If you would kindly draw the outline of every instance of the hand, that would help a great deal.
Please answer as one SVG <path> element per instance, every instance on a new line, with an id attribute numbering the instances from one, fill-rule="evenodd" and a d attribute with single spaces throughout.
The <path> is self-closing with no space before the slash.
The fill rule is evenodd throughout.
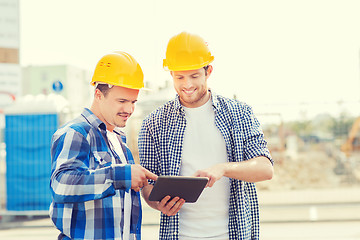
<path id="1" fill-rule="evenodd" d="M 206 187 L 212 187 L 216 181 L 217 181 L 223 177 L 225 173 L 225 169 L 226 165 L 224 164 L 218 164 L 209 168 L 201 170 L 196 171 L 194 175 L 196 177 L 206 177 L 209 179 L 207 184 Z"/>
<path id="2" fill-rule="evenodd" d="M 157 175 L 156 175 L 141 166 L 142 165 L 137 164 L 133 164 L 135 165 L 131 165 L 131 189 L 132 189 L 138 192 L 143 187 L 147 185 L 148 185 L 148 183 L 147 179 L 151 179 L 155 181 L 157 180 Z"/>
<path id="3" fill-rule="evenodd" d="M 174 197 L 174 198 L 170 200 L 171 197 L 169 196 L 165 196 L 157 205 L 157 209 L 167 216 L 174 216 L 181 208 L 185 202 L 185 200 L 178 197 Z"/>

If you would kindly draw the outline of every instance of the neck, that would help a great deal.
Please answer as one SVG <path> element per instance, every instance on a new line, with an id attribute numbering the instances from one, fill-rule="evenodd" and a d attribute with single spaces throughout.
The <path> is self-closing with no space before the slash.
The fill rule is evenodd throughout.
<path id="1" fill-rule="evenodd" d="M 211 94 L 209 90 L 209 88 L 204 95 L 197 101 L 190 104 L 186 103 L 187 102 L 182 102 L 180 98 L 180 100 L 181 104 L 185 107 L 190 108 L 195 108 L 200 107 L 207 103 L 211 96 Z"/>
<path id="2" fill-rule="evenodd" d="M 106 126 L 106 129 L 111 132 L 113 131 L 115 127 L 111 125 L 107 122 L 105 120 L 101 113 L 101 110 L 100 112 L 99 108 L 96 103 L 93 103 L 91 107 L 90 108 L 90 109 L 94 115 L 98 117 Z"/>

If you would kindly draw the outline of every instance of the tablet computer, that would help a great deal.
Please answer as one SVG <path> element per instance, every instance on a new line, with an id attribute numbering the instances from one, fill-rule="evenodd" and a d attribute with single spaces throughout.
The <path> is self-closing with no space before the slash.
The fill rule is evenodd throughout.
<path id="1" fill-rule="evenodd" d="M 208 178 L 204 177 L 198 177 L 176 176 L 159 176 L 149 196 L 149 201 L 161 201 L 165 197 L 169 195 L 172 198 L 177 196 L 178 197 L 183 198 L 186 202 L 191 203 L 196 202 L 198 198 L 202 192 L 208 181 Z"/>

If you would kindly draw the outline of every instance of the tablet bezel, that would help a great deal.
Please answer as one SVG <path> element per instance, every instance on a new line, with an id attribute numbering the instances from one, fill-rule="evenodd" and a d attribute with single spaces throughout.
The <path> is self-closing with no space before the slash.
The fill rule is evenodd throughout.
<path id="1" fill-rule="evenodd" d="M 208 182 L 208 178 L 204 177 L 199 177 L 177 176 L 159 176 L 149 196 L 149 201 L 161 201 L 165 197 L 169 195 L 172 198 L 177 196 L 184 199 L 188 203 L 192 203 L 196 202 Z"/>

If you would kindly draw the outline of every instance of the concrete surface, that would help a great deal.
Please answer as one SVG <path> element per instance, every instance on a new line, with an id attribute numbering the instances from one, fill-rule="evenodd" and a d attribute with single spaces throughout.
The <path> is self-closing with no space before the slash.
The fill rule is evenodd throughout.
<path id="1" fill-rule="evenodd" d="M 261 240 L 301 239 L 312 240 L 318 239 L 339 240 L 360 240 L 360 188 L 344 188 L 342 189 L 300 190 L 294 191 L 259 191 L 259 195 L 261 227 Z M 0 240 L 42 240 L 55 239 L 59 232 L 53 227 L 49 218 L 44 216 L 20 216 L 8 215 L 4 211 L 0 213 L 2 220 L 0 223 Z M 149 208 L 144 202 L 143 207 L 143 225 L 142 232 L 143 240 L 149 240 L 158 239 L 159 221 L 159 212 Z"/>
<path id="2" fill-rule="evenodd" d="M 360 221 L 343 221 L 339 222 L 316 222 L 278 223 L 261 223 L 261 235 L 260 239 L 265 240 L 344 240 L 360 240 Z M 46 219 L 31 220 L 18 227 L 0 230 L 0 240 L 45 240 L 56 239 L 58 233 L 56 229 L 51 226 L 50 220 L 46 218 Z M 154 240 L 158 239 L 158 225 L 144 225 L 142 229 L 142 240 Z"/>

